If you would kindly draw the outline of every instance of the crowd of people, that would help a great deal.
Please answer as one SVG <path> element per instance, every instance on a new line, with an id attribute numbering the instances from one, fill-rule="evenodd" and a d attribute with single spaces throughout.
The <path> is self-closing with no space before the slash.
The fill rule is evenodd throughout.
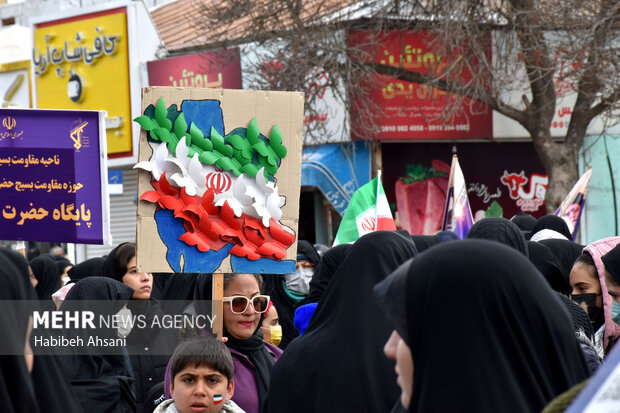
<path id="1" fill-rule="evenodd" d="M 135 243 L 117 245 L 106 257 L 93 258 L 74 265 L 61 255 L 46 254 L 28 259 L 14 251 L 0 248 L 0 300 L 11 300 L 0 319 L 7 342 L 0 357 L 0 397 L 7 412 L 136 412 L 141 413 L 232 412 L 236 413 L 333 412 L 558 412 L 564 410 L 602 364 L 620 336 L 620 237 L 608 237 L 583 246 L 573 241 L 565 221 L 550 214 L 539 219 L 522 213 L 512 218 L 485 218 L 474 224 L 463 241 L 448 231 L 432 235 L 411 235 L 404 230 L 372 232 L 351 243 L 319 251 L 308 241 L 299 240 L 295 274 L 223 274 L 223 332 L 218 339 L 209 328 L 169 328 L 148 322 L 176 311 L 192 317 L 211 313 L 212 278 L 210 274 L 154 274 L 137 272 Z M 147 329 L 131 322 L 96 330 L 98 336 L 123 340 L 121 348 L 65 354 L 39 354 L 33 350 L 32 321 L 27 310 L 30 301 L 37 301 L 40 309 L 67 311 L 87 309 L 98 316 L 126 314 L 146 321 Z"/>

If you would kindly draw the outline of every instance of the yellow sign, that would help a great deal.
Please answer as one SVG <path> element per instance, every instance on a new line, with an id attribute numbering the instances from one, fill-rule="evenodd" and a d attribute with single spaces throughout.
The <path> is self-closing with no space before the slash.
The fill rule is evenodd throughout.
<path id="1" fill-rule="evenodd" d="M 107 129 L 107 151 L 109 155 L 132 154 L 131 113 L 127 22 L 126 8 L 121 8 L 50 22 L 39 23 L 34 28 L 33 62 L 36 86 L 37 106 L 41 108 L 92 110 L 106 110 L 109 118 L 120 119 L 120 125 L 113 129 Z"/>

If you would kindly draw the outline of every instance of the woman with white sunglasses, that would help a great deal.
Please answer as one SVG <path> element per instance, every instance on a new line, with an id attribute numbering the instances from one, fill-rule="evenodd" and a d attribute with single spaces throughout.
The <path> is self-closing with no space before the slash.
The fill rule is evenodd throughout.
<path id="1" fill-rule="evenodd" d="M 231 352 L 234 366 L 234 372 L 235 392 L 232 400 L 247 413 L 260 413 L 268 391 L 271 372 L 273 366 L 282 353 L 281 349 L 269 343 L 264 342 L 260 327 L 269 303 L 269 296 L 261 295 L 262 277 L 257 274 L 224 274 L 223 320 L 224 328 L 224 336 L 228 339 L 226 343 Z"/>

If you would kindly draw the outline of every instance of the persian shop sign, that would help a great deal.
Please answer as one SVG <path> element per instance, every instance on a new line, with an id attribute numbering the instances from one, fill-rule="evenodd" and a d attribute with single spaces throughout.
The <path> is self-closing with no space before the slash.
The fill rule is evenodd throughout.
<path id="1" fill-rule="evenodd" d="M 213 52 L 197 53 L 148 62 L 147 67 L 150 86 L 158 86 L 237 89 L 242 89 L 241 66 L 239 48 L 234 48 Z"/>
<path id="2" fill-rule="evenodd" d="M 109 241 L 109 218 L 108 199 L 106 189 L 105 160 L 103 117 L 105 112 L 20 109 L 0 109 L 0 233 L 4 239 L 19 240 L 102 244 Z"/>
<path id="3" fill-rule="evenodd" d="M 38 108 L 106 110 L 109 118 L 115 120 L 116 128 L 107 130 L 107 153 L 112 157 L 132 153 L 130 89 L 126 8 L 117 8 L 100 12 L 35 24 L 34 35 L 33 63 L 35 76 L 37 103 Z"/>
<path id="4" fill-rule="evenodd" d="M 371 98 L 381 110 L 375 121 L 379 127 L 379 132 L 374 138 L 382 140 L 453 139 L 492 137 L 492 111 L 485 105 L 465 99 L 461 113 L 455 116 L 449 124 L 438 118 L 450 98 L 450 94 L 431 87 L 398 80 L 387 76 L 377 75 L 371 83 Z M 353 30 L 349 32 L 349 45 L 353 48 L 361 48 L 371 56 L 372 62 L 398 67 L 422 73 L 428 73 L 433 70 L 440 72 L 448 62 L 432 52 L 430 45 L 435 38 L 429 31 L 384 31 L 379 35 L 380 39 L 376 40 L 377 34 L 369 31 Z M 471 75 L 463 64 L 461 79 L 466 81 Z M 352 125 L 357 124 L 355 118 L 363 115 L 352 112 Z M 491 52 L 491 42 L 489 37 L 489 55 Z"/>

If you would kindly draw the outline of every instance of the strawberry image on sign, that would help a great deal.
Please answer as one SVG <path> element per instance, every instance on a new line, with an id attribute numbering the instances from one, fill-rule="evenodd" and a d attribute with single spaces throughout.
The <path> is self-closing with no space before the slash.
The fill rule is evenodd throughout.
<path id="1" fill-rule="evenodd" d="M 430 168 L 419 164 L 407 165 L 407 176 L 399 178 L 395 185 L 396 201 L 401 227 L 412 234 L 432 235 L 442 228 L 443 210 L 447 194 L 448 182 L 448 177 L 450 170 L 450 166 L 440 160 L 434 159 Z"/>

